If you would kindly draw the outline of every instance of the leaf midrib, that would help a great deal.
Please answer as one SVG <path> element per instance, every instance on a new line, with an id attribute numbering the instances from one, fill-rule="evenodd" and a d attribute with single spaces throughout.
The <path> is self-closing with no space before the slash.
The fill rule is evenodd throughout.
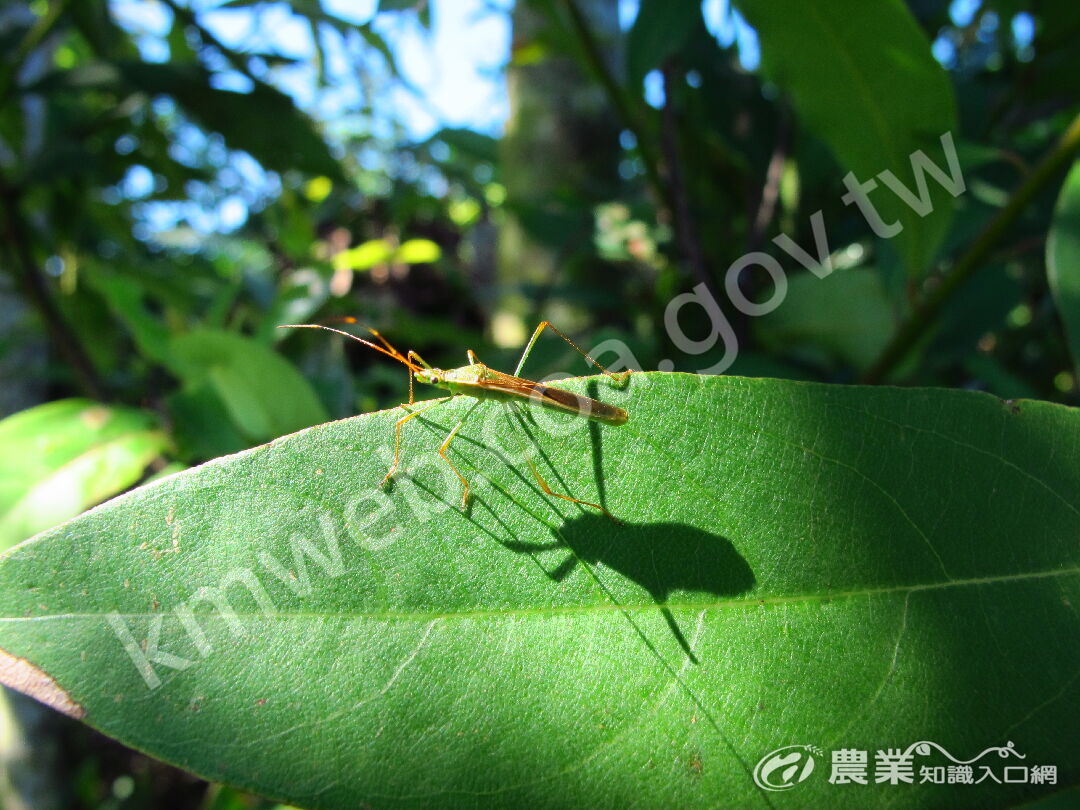
<path id="1" fill-rule="evenodd" d="M 622 611 L 643 612 L 665 610 L 708 611 L 831 601 L 887 595 L 905 594 L 962 587 L 1003 584 L 1080 575 L 1080 566 L 1070 568 L 1006 575 L 971 578 L 933 583 L 925 583 L 814 594 L 760 597 L 756 598 L 684 603 L 661 602 L 630 604 L 607 604 L 552 606 L 529 608 L 490 608 L 455 611 L 390 611 L 376 612 L 354 611 L 330 612 L 302 611 L 279 611 L 271 615 L 258 611 L 232 611 L 236 617 L 274 619 L 331 619 L 335 618 L 380 619 L 391 621 L 428 621 L 446 619 L 496 618 L 522 616 L 551 616 L 618 612 Z M 167 611 L 124 613 L 110 611 L 98 613 L 69 613 L 35 616 L 0 616 L 0 622 L 24 622 L 75 619 L 99 619 L 111 615 L 132 619 L 149 619 L 167 615 Z"/>

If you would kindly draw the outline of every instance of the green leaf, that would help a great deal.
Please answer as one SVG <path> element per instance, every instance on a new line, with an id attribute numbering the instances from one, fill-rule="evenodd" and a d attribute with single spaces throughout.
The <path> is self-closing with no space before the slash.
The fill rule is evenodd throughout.
<path id="1" fill-rule="evenodd" d="M 326 176 L 336 182 L 346 183 L 340 166 L 308 117 L 298 109 L 287 95 L 265 83 L 256 83 L 250 92 L 244 93 L 221 90 L 211 86 L 209 73 L 197 64 L 139 63 L 121 63 L 120 68 L 125 79 L 147 93 L 171 95 L 189 116 L 209 130 L 221 133 L 230 147 L 247 151 L 267 169 L 282 172 L 296 170 L 319 176 Z"/>
<path id="2" fill-rule="evenodd" d="M 379 0 L 377 8 L 377 13 L 412 10 L 421 8 L 427 4 L 427 0 Z"/>
<path id="3" fill-rule="evenodd" d="M 971 354 L 963 360 L 964 369 L 988 391 L 998 396 L 1012 398 L 1035 397 L 1037 393 L 1029 382 L 1004 367 L 1000 360 L 991 355 L 979 354 Z"/>
<path id="4" fill-rule="evenodd" d="M 327 420 L 326 411 L 306 379 L 283 357 L 249 338 L 227 332 L 203 329 L 175 337 L 171 342 L 170 355 L 175 373 L 183 379 L 188 390 L 196 391 L 208 384 L 216 393 L 224 405 L 232 422 L 249 438 L 262 441 Z"/>
<path id="5" fill-rule="evenodd" d="M 189 462 L 199 461 L 243 450 L 250 446 L 253 439 L 244 436 L 235 425 L 220 397 L 208 382 L 174 392 L 166 400 L 178 454 Z"/>
<path id="6" fill-rule="evenodd" d="M 189 117 L 207 130 L 220 133 L 230 147 L 248 152 L 267 169 L 283 172 L 294 170 L 328 178 L 335 182 L 346 183 L 341 167 L 310 118 L 295 105 L 289 96 L 264 82 L 255 82 L 250 92 L 237 92 L 215 88 L 212 84 L 212 74 L 196 62 L 184 61 L 162 63 L 123 60 L 115 62 L 88 62 L 70 69 L 49 73 L 28 87 L 26 91 L 35 93 L 76 92 L 99 89 L 123 95 L 137 89 L 147 94 L 171 96 Z"/>
<path id="7" fill-rule="evenodd" d="M 367 271 L 380 264 L 385 264 L 393 257 L 394 251 L 389 242 L 383 239 L 374 239 L 362 243 L 354 247 L 342 251 L 333 257 L 332 265 L 335 270 Z"/>
<path id="8" fill-rule="evenodd" d="M 497 162 L 498 152 L 498 141 L 493 137 L 469 129 L 448 127 L 435 132 L 424 144 L 429 147 L 436 143 L 441 143 L 458 153 L 460 157 L 474 161 L 492 163 Z"/>
<path id="9" fill-rule="evenodd" d="M 167 441 L 151 414 L 134 409 L 107 406 L 80 399 L 66 399 L 31 408 L 0 421 L 0 549 L 5 549 L 45 529 L 55 525 L 128 488 L 142 477 L 145 468 L 167 448 Z"/>
<path id="10" fill-rule="evenodd" d="M 901 0 L 867 3 L 860 0 L 836 0 L 826 3 L 776 3 L 769 0 L 737 0 L 739 8 L 760 35 L 763 69 L 779 86 L 788 92 L 805 125 L 828 144 L 838 159 L 862 183 L 874 180 L 878 186 L 867 193 L 885 225 L 899 225 L 901 230 L 892 238 L 910 276 L 927 274 L 952 217 L 953 197 L 931 176 L 925 176 L 931 210 L 923 217 L 877 175 L 888 170 L 914 197 L 920 197 L 910 158 L 919 149 L 944 173 L 950 175 L 940 136 L 956 134 L 957 122 L 955 101 L 948 74 L 931 54 L 929 41 Z"/>
<path id="11" fill-rule="evenodd" d="M 96 52 L 113 54 L 125 51 L 126 40 L 124 32 L 113 20 L 110 14 L 109 4 L 103 0 L 86 0 L 74 4 L 65 9 L 65 13 L 70 14 L 74 25 L 87 40 Z"/>
<path id="12" fill-rule="evenodd" d="M 110 310 L 128 329 L 141 354 L 148 359 L 158 362 L 166 362 L 168 353 L 169 328 L 146 307 L 144 300 L 144 290 L 139 281 L 131 277 L 103 272 L 88 274 L 90 284 L 105 300 Z"/>
<path id="13" fill-rule="evenodd" d="M 305 183 L 303 187 L 303 195 L 310 201 L 314 203 L 319 203 L 325 200 L 329 196 L 333 189 L 333 182 L 327 177 L 320 176 L 313 178 Z"/>
<path id="14" fill-rule="evenodd" d="M 402 78 L 392 49 L 384 37 L 375 30 L 371 23 L 365 23 L 355 27 L 355 29 L 370 47 L 374 48 L 382 57 L 392 75 L 398 79 Z"/>
<path id="15" fill-rule="evenodd" d="M 925 363 L 940 369 L 976 353 L 978 341 L 987 334 L 1002 328 L 1009 312 L 1021 302 L 1025 291 L 1023 286 L 1008 267 L 999 264 L 987 268 L 973 277 L 962 287 L 957 290 L 943 308 L 938 320 L 937 331 L 925 352 Z M 1037 396 L 1029 386 L 1026 396 Z M 991 392 L 1004 396 L 1001 391 L 991 388 Z"/>
<path id="16" fill-rule="evenodd" d="M 430 30 L 431 26 L 431 7 L 428 0 L 379 0 L 376 13 L 416 11 L 418 20 L 424 28 Z"/>
<path id="17" fill-rule="evenodd" d="M 874 268 L 836 270 L 822 279 L 810 273 L 798 273 L 789 280 L 787 296 L 780 307 L 755 321 L 755 333 L 764 346 L 774 351 L 816 356 L 821 355 L 860 370 L 868 368 L 881 353 L 895 329 L 896 317 L 880 274 Z"/>
<path id="18" fill-rule="evenodd" d="M 530 475 L 500 405 L 484 402 L 449 451 L 474 488 L 470 511 L 459 511 L 461 485 L 435 449 L 471 403 L 455 399 L 405 424 L 401 474 L 386 492 L 377 486 L 387 469 L 397 409 L 323 425 L 145 486 L 0 557 L 0 647 L 45 672 L 27 688 L 128 744 L 215 780 L 313 808 L 400 807 L 1001 807 L 1079 783 L 1080 661 L 1078 602 L 1080 598 L 1080 413 L 1062 406 L 947 390 L 849 387 L 655 372 L 635 375 L 621 391 L 591 377 L 561 384 L 629 409 L 629 423 L 613 428 L 538 411 L 527 446 L 555 490 L 605 504 L 623 523 L 543 494 Z M 1058 785 L 828 784 L 830 750 L 906 748 L 928 739 L 964 760 L 1011 741 L 1026 763 L 1057 765 Z M 780 746 L 812 744 L 824 751 L 812 778 L 785 794 L 764 794 L 750 779 L 755 763 Z M 933 751 L 915 764 L 945 765 Z"/>
<path id="19" fill-rule="evenodd" d="M 1065 330 L 1074 363 L 1080 369 L 1080 160 L 1074 164 L 1065 181 L 1058 200 L 1048 237 L 1046 258 L 1048 282 Z"/>
<path id="20" fill-rule="evenodd" d="M 664 62 L 679 52 L 702 17 L 700 4 L 662 0 L 642 0 L 635 20 L 627 36 L 627 72 L 630 85 L 639 89 L 647 73 L 662 66 Z"/>
<path id="21" fill-rule="evenodd" d="M 395 260 L 407 264 L 432 263 L 438 261 L 441 256 L 441 248 L 436 242 L 426 239 L 418 238 L 407 240 L 401 244 L 395 253 Z"/>

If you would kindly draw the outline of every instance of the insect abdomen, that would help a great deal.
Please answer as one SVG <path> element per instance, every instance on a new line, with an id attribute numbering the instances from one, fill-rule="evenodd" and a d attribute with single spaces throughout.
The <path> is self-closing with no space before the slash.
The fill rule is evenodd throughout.
<path id="1" fill-rule="evenodd" d="M 629 420 L 626 410 L 596 400 L 560 389 L 552 388 L 538 383 L 535 392 L 529 395 L 528 400 L 544 406 L 568 412 L 613 425 L 623 425 Z"/>

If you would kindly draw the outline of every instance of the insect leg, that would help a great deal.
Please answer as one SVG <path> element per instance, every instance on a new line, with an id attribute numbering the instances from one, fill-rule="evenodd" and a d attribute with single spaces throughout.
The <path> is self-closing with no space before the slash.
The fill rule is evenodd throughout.
<path id="1" fill-rule="evenodd" d="M 482 400 L 477 400 L 461 418 L 445 439 L 439 449 L 439 454 L 448 464 L 457 476 L 463 485 L 462 508 L 465 509 L 468 503 L 468 497 L 470 488 L 468 483 L 462 474 L 449 458 L 447 454 L 447 450 L 466 420 L 481 403 Z"/>
<path id="2" fill-rule="evenodd" d="M 518 434 L 518 439 L 524 457 L 537 483 L 545 494 L 585 506 L 593 507 L 601 512 L 616 524 L 622 525 L 620 521 L 616 518 L 602 505 L 582 500 L 553 491 L 547 482 L 543 477 L 530 457 L 524 444 Z M 507 403 L 516 416 L 520 419 L 520 414 L 512 403 Z M 518 427 L 514 426 L 516 436 Z"/>
<path id="3" fill-rule="evenodd" d="M 395 422 L 395 441 L 394 456 L 392 464 L 389 470 L 380 484 L 380 486 L 384 485 L 391 479 L 399 465 L 402 426 L 411 419 L 453 398 L 453 396 L 439 398 L 421 409 L 414 411 L 409 411 L 406 416 L 399 419 Z"/>
<path id="4" fill-rule="evenodd" d="M 411 350 L 407 353 L 407 357 L 410 361 L 415 360 L 419 362 L 424 368 L 429 369 L 433 368 L 415 351 Z"/>
<path id="5" fill-rule="evenodd" d="M 513 376 L 520 376 L 523 365 L 533 349 L 534 345 L 545 328 L 549 328 L 565 341 L 588 361 L 597 367 L 601 372 L 619 383 L 626 379 L 631 372 L 630 370 L 617 374 L 610 372 L 583 350 L 561 331 L 548 321 L 542 321 L 537 327 L 525 348 Z"/>
<path id="6" fill-rule="evenodd" d="M 545 494 L 582 505 L 592 507 L 598 510 L 615 523 L 622 525 L 620 521 L 616 518 L 605 508 L 602 505 L 578 499 L 568 495 L 558 493 L 553 491 L 537 469 L 532 459 L 526 457 L 526 461 L 535 479 Z"/>
<path id="7" fill-rule="evenodd" d="M 424 368 L 429 369 L 433 368 L 414 350 L 409 350 L 406 358 L 409 363 L 413 363 L 414 360 L 419 362 Z M 409 385 L 410 399 L 410 405 L 413 401 L 413 378 L 412 367 L 410 367 Z"/>

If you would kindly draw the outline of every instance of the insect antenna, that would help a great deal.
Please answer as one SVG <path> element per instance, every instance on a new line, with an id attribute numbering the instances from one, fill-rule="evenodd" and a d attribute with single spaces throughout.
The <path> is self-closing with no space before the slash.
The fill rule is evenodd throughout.
<path id="1" fill-rule="evenodd" d="M 412 372 L 421 371 L 421 367 L 403 355 L 374 330 L 370 330 L 385 346 L 380 346 L 365 339 L 346 331 L 322 324 L 284 324 L 276 328 L 304 328 L 321 329 L 335 333 L 359 342 L 376 351 L 392 358 L 402 363 Z"/>

